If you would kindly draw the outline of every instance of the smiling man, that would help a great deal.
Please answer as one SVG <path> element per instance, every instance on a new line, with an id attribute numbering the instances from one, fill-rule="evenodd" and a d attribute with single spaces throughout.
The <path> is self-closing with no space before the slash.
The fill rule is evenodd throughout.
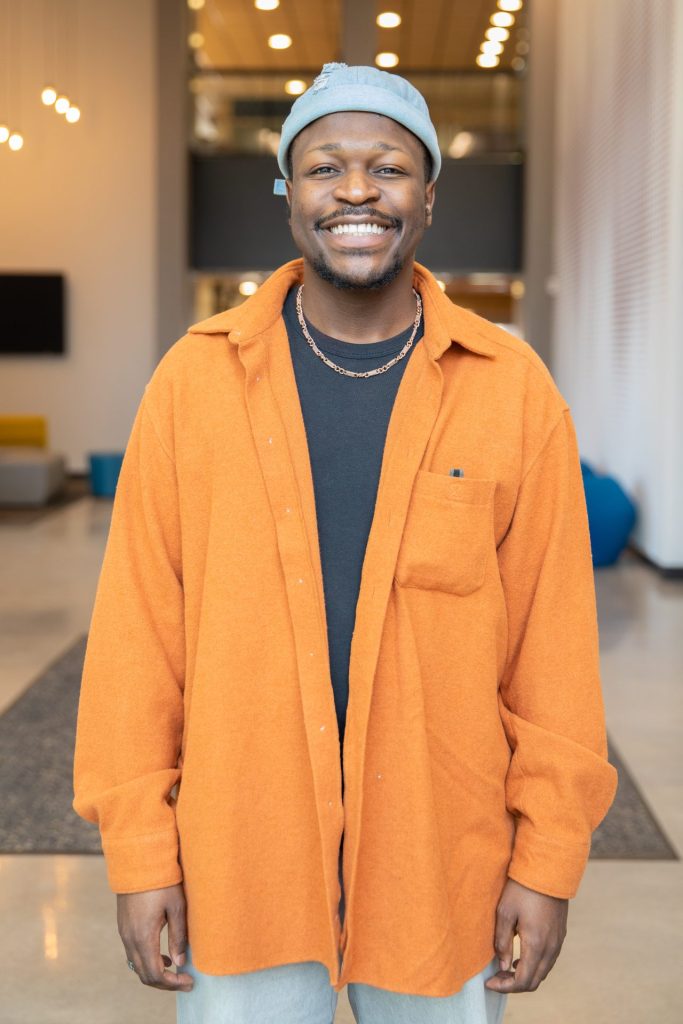
<path id="1" fill-rule="evenodd" d="M 432 219 L 441 156 L 426 102 L 406 80 L 375 68 L 327 64 L 283 124 L 278 156 L 293 238 L 302 256 L 277 269 L 247 302 L 192 326 L 161 360 L 145 390 L 124 457 L 88 640 L 80 698 L 74 775 L 76 812 L 99 825 L 128 965 L 144 984 L 177 993 L 178 1021 L 191 1024 L 330 1024 L 344 984 L 358 1024 L 500 1024 L 508 994 L 535 990 L 549 973 L 564 942 L 568 906 L 585 870 L 592 834 L 613 801 L 617 778 L 607 753 L 590 540 L 576 436 L 569 406 L 530 345 L 450 301 L 414 253 Z M 166 924 L 170 957 L 159 951 Z"/>

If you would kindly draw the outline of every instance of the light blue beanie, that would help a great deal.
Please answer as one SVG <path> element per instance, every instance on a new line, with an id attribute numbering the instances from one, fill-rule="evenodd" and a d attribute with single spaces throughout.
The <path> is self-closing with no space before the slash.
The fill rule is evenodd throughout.
<path id="1" fill-rule="evenodd" d="M 349 66 L 344 63 L 326 63 L 310 87 L 296 100 L 283 124 L 277 157 L 280 170 L 287 177 L 287 152 L 295 136 L 311 123 L 321 117 L 333 113 L 345 111 L 364 111 L 383 115 L 391 118 L 409 130 L 424 143 L 432 159 L 431 181 L 435 181 L 441 169 L 441 158 L 436 131 L 431 121 L 427 104 L 421 93 L 407 80 L 397 75 L 369 66 Z M 275 194 L 285 194 L 284 179 L 275 179 Z"/>

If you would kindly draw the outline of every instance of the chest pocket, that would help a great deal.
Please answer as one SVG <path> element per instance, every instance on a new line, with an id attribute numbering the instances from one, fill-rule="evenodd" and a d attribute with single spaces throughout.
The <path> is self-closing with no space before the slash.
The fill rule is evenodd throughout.
<path id="1" fill-rule="evenodd" d="M 489 557 L 495 548 L 493 528 L 493 500 L 496 480 L 461 478 L 419 469 L 411 497 L 396 565 L 395 580 L 400 586 L 439 590 L 459 595 L 467 595 L 478 589 L 484 582 Z"/>

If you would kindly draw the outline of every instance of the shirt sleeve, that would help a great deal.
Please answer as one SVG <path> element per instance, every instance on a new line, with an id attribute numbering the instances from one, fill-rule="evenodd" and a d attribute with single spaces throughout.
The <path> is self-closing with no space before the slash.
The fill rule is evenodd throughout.
<path id="1" fill-rule="evenodd" d="M 173 798 L 169 794 L 182 775 L 178 765 L 183 725 L 183 693 L 185 664 L 184 603 L 177 484 L 173 458 L 161 442 L 150 411 L 147 391 L 139 406 L 124 455 L 114 499 L 110 526 L 92 613 L 81 680 L 74 759 L 74 810 L 83 818 L 99 825 L 110 887 L 116 893 L 138 892 L 172 885 L 182 881 Z"/>
<path id="2" fill-rule="evenodd" d="M 575 430 L 569 408 L 565 408 L 541 449 L 524 474 L 510 526 L 497 551 L 508 619 L 508 651 L 498 695 L 501 720 L 512 751 L 505 787 L 507 809 L 516 817 L 516 834 L 507 876 L 536 891 L 564 899 L 575 896 L 590 853 L 591 834 L 606 814 L 615 796 L 618 774 L 607 758 L 607 740 L 600 677 L 597 611 L 586 502 Z"/>

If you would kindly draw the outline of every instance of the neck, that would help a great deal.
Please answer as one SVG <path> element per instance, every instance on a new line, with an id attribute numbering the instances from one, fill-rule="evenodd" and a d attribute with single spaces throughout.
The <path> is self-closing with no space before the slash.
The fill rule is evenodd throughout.
<path id="1" fill-rule="evenodd" d="M 394 280 L 381 289 L 340 289 L 319 277 L 304 259 L 302 308 L 305 318 L 323 333 L 338 339 L 354 343 L 366 343 L 386 340 L 402 332 L 413 324 L 416 313 L 416 300 L 412 289 L 413 261 L 409 260 Z"/>

